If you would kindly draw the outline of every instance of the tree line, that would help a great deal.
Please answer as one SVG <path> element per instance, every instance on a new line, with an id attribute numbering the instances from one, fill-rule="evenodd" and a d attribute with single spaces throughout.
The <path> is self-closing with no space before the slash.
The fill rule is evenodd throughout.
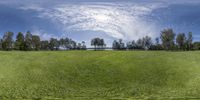
<path id="1" fill-rule="evenodd" d="M 3 37 L 0 40 L 0 49 L 3 50 L 7 51 L 14 50 L 27 51 L 31 51 L 36 50 L 34 51 L 43 50 L 86 50 L 86 46 L 84 41 L 83 41 L 80 43 L 78 43 L 71 39 L 67 37 L 65 38 L 58 39 L 54 38 L 50 38 L 50 40 L 42 40 L 41 41 L 40 36 L 31 34 L 30 30 L 29 32 L 28 30 L 25 35 L 21 32 L 20 32 L 16 35 L 16 39 L 15 40 L 13 39 L 14 33 L 12 32 L 8 32 L 4 33 Z"/>
<path id="2" fill-rule="evenodd" d="M 200 42 L 193 42 L 193 37 L 192 32 L 187 33 L 189 34 L 181 33 L 177 34 L 172 30 L 174 29 L 168 28 L 170 29 L 165 29 L 161 31 L 160 36 L 160 37 L 155 38 L 154 43 L 153 42 L 152 38 L 148 36 L 142 37 L 144 38 L 139 38 L 137 41 L 133 40 L 126 43 L 124 43 L 122 39 L 116 40 L 113 41 L 112 45 L 112 49 L 115 50 L 170 50 L 179 51 L 177 50 L 185 51 L 196 50 L 200 50 Z M 94 38 L 93 40 L 92 38 L 91 45 L 93 45 L 95 48 L 96 51 L 96 48 L 102 48 L 103 45 L 105 45 L 105 44 L 101 44 L 99 40 L 103 40 L 99 38 Z"/>
<path id="3" fill-rule="evenodd" d="M 144 36 L 143 38 L 139 38 L 137 41 L 133 40 L 126 43 L 124 43 L 122 39 L 116 40 L 113 41 L 111 50 L 177 50 L 187 51 L 194 50 L 200 50 L 200 42 L 193 42 L 193 37 L 192 32 L 186 33 L 188 34 L 183 33 L 175 34 L 175 32 L 171 29 L 165 29 L 161 31 L 160 36 L 160 37 L 155 38 L 155 40 L 148 36 Z M 27 31 L 25 35 L 21 32 L 17 33 L 15 40 L 14 38 L 13 40 L 14 34 L 13 32 L 5 32 L 3 36 L 0 40 L 0 50 L 10 51 L 11 50 L 29 51 L 50 50 L 87 50 L 86 44 L 84 40 L 80 43 L 79 43 L 67 37 L 65 38 L 58 39 L 54 38 L 50 38 L 49 40 L 42 40 L 41 41 L 40 36 L 31 34 L 31 32 Z M 91 46 L 94 46 L 94 50 L 105 50 L 106 48 L 106 44 L 103 38 L 100 38 L 96 37 L 98 38 L 93 38 L 91 41 Z"/>

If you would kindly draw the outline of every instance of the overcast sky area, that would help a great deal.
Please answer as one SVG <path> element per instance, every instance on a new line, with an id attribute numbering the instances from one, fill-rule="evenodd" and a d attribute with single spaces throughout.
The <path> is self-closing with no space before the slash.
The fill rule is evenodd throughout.
<path id="1" fill-rule="evenodd" d="M 193 32 L 194 39 L 195 41 L 200 40 L 200 0 L 33 0 L 0 0 L 0 34 L 1 38 L 6 31 L 11 31 L 17 34 L 17 32 L 25 32 L 29 30 L 34 34 L 40 35 L 43 40 L 48 39 L 51 37 L 60 38 L 65 37 L 69 37 L 77 41 L 85 41 L 89 46 L 91 38 L 98 37 L 104 38 L 106 42 L 111 42 L 115 39 L 123 39 L 124 41 L 137 40 L 137 39 L 147 35 L 152 37 L 153 40 L 160 35 L 160 31 L 165 28 L 173 28 L 176 33 L 185 32 L 183 33 Z"/>

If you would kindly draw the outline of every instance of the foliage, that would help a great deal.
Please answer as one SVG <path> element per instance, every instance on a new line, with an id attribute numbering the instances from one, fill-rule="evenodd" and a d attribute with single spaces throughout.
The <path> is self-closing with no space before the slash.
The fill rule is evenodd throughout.
<path id="1" fill-rule="evenodd" d="M 32 45 L 34 50 L 40 50 L 41 46 L 41 44 L 40 37 L 36 35 L 33 35 L 32 38 Z"/>
<path id="2" fill-rule="evenodd" d="M 137 45 L 134 40 L 133 41 L 126 43 L 126 46 L 128 50 L 131 50 L 136 49 Z"/>
<path id="3" fill-rule="evenodd" d="M 193 46 L 194 44 L 194 50 L 200 50 L 200 42 L 194 42 Z"/>
<path id="4" fill-rule="evenodd" d="M 24 37 L 23 33 L 19 32 L 17 35 L 15 43 L 15 50 L 24 50 L 25 43 L 24 38 Z"/>
<path id="5" fill-rule="evenodd" d="M 124 44 L 122 39 L 117 40 L 119 41 L 114 40 L 113 43 L 113 47 L 112 45 L 113 50 L 125 50 L 126 49 L 125 46 L 125 42 Z"/>
<path id="6" fill-rule="evenodd" d="M 2 49 L 7 51 L 12 50 L 13 46 L 12 44 L 13 42 L 13 37 L 14 33 L 12 32 L 6 32 L 3 37 L 2 44 Z"/>
<path id="7" fill-rule="evenodd" d="M 98 49 L 99 50 L 103 50 L 104 49 L 104 45 L 105 47 L 106 45 L 104 41 L 104 39 L 98 38 L 99 37 L 92 39 L 91 42 L 91 46 L 94 46 L 96 51 Z"/>
<path id="8" fill-rule="evenodd" d="M 147 36 L 143 37 L 142 41 L 143 47 L 142 45 L 143 49 L 147 50 L 151 47 L 152 43 L 151 37 Z"/>
<path id="9" fill-rule="evenodd" d="M 184 50 L 185 50 L 186 40 L 185 34 L 183 33 L 181 33 L 177 35 L 176 40 L 176 41 L 178 45 L 179 49 Z"/>
<path id="10" fill-rule="evenodd" d="M 161 31 L 161 38 L 163 47 L 167 50 L 173 50 L 175 42 L 174 44 L 174 42 L 175 34 L 173 30 L 174 29 L 163 29 L 165 30 Z"/>
<path id="11" fill-rule="evenodd" d="M 43 41 L 41 41 L 41 48 L 39 49 L 44 50 L 49 50 L 49 41 L 45 40 Z"/>
<path id="12" fill-rule="evenodd" d="M 27 31 L 26 35 L 25 36 L 25 44 L 24 48 L 27 52 L 28 51 L 33 49 L 32 39 L 32 35 L 30 31 Z"/>
<path id="13" fill-rule="evenodd" d="M 187 46 L 187 50 L 192 50 L 193 48 L 193 37 L 192 32 L 190 32 L 188 33 Z"/>
<path id="14" fill-rule="evenodd" d="M 50 50 L 58 50 L 59 48 L 59 43 L 57 39 L 53 38 L 51 38 L 50 41 L 49 46 Z"/>

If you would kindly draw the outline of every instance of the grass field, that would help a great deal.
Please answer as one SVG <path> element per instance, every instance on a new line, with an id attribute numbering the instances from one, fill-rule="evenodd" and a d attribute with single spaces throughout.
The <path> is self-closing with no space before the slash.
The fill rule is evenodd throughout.
<path id="1" fill-rule="evenodd" d="M 37 52 L 16 52 L 18 51 L 6 52 L 1 51 L 0 54 L 0 99 L 70 99 L 74 100 L 81 99 L 79 100 L 98 99 L 98 100 L 105 99 L 143 99 L 152 100 L 159 99 L 164 100 L 175 99 L 196 99 L 200 98 L 200 52 L 176 52 L 154 51 L 82 51 L 77 51 Z"/>

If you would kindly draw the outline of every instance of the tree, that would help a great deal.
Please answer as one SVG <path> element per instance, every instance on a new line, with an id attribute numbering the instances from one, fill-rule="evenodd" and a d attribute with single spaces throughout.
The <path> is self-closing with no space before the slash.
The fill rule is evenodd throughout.
<path id="1" fill-rule="evenodd" d="M 59 48 L 59 43 L 57 39 L 53 38 L 51 38 L 49 44 L 50 51 L 51 50 L 58 50 Z"/>
<path id="2" fill-rule="evenodd" d="M 113 50 L 116 50 L 120 48 L 119 45 L 119 43 L 115 40 L 114 39 L 112 46 Z"/>
<path id="3" fill-rule="evenodd" d="M 32 50 L 33 46 L 32 43 L 32 33 L 31 35 L 30 31 L 27 31 L 25 38 L 25 44 L 24 49 L 27 51 Z"/>
<path id="4" fill-rule="evenodd" d="M 154 40 L 156 41 L 156 45 L 157 45 L 161 42 L 160 41 L 158 37 Z"/>
<path id="5" fill-rule="evenodd" d="M 122 39 L 119 39 L 119 44 L 120 50 L 126 49 L 125 48 L 125 42 L 124 44 Z"/>
<path id="6" fill-rule="evenodd" d="M 188 50 L 192 50 L 193 38 L 192 32 L 189 32 L 188 35 L 187 44 L 187 48 Z"/>
<path id="7" fill-rule="evenodd" d="M 151 45 L 150 49 L 153 50 L 163 50 L 162 45 L 160 43 L 160 39 L 158 37 L 154 40 L 156 41 L 155 45 Z"/>
<path id="8" fill-rule="evenodd" d="M 143 43 L 143 49 L 147 50 L 151 47 L 152 43 L 151 37 L 147 36 L 143 37 L 142 41 L 143 41 L 142 45 Z"/>
<path id="9" fill-rule="evenodd" d="M 85 41 L 82 41 L 82 50 L 86 50 L 87 48 L 85 44 Z"/>
<path id="10" fill-rule="evenodd" d="M 32 45 L 34 50 L 40 50 L 41 46 L 40 37 L 36 35 L 33 35 L 32 38 Z"/>
<path id="11" fill-rule="evenodd" d="M 102 51 L 106 45 L 104 41 L 104 39 L 100 39 L 100 41 L 99 46 L 101 47 Z"/>
<path id="12" fill-rule="evenodd" d="M 78 43 L 77 48 L 77 50 L 81 50 L 82 46 L 81 43 Z"/>
<path id="13" fill-rule="evenodd" d="M 65 41 L 64 45 L 65 43 L 65 48 L 69 50 L 72 49 L 71 44 L 71 39 L 67 38 L 66 37 L 64 41 Z"/>
<path id="14" fill-rule="evenodd" d="M 192 49 L 196 50 L 200 50 L 200 42 L 194 42 L 194 48 Z"/>
<path id="15" fill-rule="evenodd" d="M 66 50 L 66 45 L 65 47 L 66 43 L 66 42 L 64 38 L 62 38 L 59 40 L 59 44 L 62 49 Z"/>
<path id="16" fill-rule="evenodd" d="M 86 48 L 85 41 L 80 42 L 82 43 L 78 43 L 76 49 L 79 50 L 86 50 Z"/>
<path id="17" fill-rule="evenodd" d="M 3 39 L 0 39 L 0 50 L 2 50 L 2 47 Z"/>
<path id="18" fill-rule="evenodd" d="M 24 38 L 24 37 L 23 33 L 19 32 L 17 35 L 15 43 L 15 49 L 18 50 L 24 50 L 25 43 Z"/>
<path id="19" fill-rule="evenodd" d="M 66 39 L 61 38 L 60 41 L 60 46 L 66 49 L 67 50 L 72 50 L 77 48 L 76 42 L 69 38 L 64 38 Z"/>
<path id="20" fill-rule="evenodd" d="M 45 41 L 41 41 L 41 49 L 44 50 L 49 50 L 49 43 L 46 39 Z"/>
<path id="21" fill-rule="evenodd" d="M 122 50 L 126 49 L 125 46 L 125 42 L 124 44 L 122 39 L 117 40 L 119 41 L 114 40 L 113 43 L 112 49 L 113 48 L 115 50 Z"/>
<path id="22" fill-rule="evenodd" d="M 76 49 L 77 43 L 76 42 L 72 40 L 71 42 L 70 40 L 71 49 Z"/>
<path id="23" fill-rule="evenodd" d="M 186 40 L 185 34 L 183 33 L 181 33 L 177 35 L 176 39 L 177 45 L 178 43 L 178 48 L 182 50 L 186 49 L 185 48 Z"/>
<path id="24" fill-rule="evenodd" d="M 12 50 L 13 38 L 13 34 L 14 36 L 13 32 L 6 32 L 3 37 L 2 45 L 2 49 L 5 50 L 10 51 L 8 50 Z"/>
<path id="25" fill-rule="evenodd" d="M 91 40 L 91 46 L 94 46 L 95 48 L 96 51 L 98 46 L 98 49 L 100 46 L 101 50 L 105 44 L 103 39 L 97 38 L 95 38 Z"/>
<path id="26" fill-rule="evenodd" d="M 127 43 L 126 45 L 127 49 L 132 50 L 130 49 L 135 49 L 136 48 L 136 44 L 134 40 L 132 41 Z"/>
<path id="27" fill-rule="evenodd" d="M 138 39 L 135 45 L 136 45 L 135 48 L 138 49 L 145 49 L 146 50 L 150 49 L 151 45 L 153 44 L 151 38 L 152 37 L 146 36 L 141 39 L 141 38 Z"/>
<path id="28" fill-rule="evenodd" d="M 174 42 L 175 34 L 173 30 L 174 29 L 163 29 L 165 30 L 161 31 L 161 37 L 160 37 L 162 41 L 162 44 L 165 50 L 172 50 L 174 46 Z"/>
<path id="29" fill-rule="evenodd" d="M 137 47 L 137 49 L 143 49 L 143 40 L 142 39 L 138 39 L 136 43 Z"/>
<path id="30" fill-rule="evenodd" d="M 94 46 L 96 51 L 98 44 L 98 39 L 100 38 L 95 38 L 91 40 L 91 46 Z"/>

